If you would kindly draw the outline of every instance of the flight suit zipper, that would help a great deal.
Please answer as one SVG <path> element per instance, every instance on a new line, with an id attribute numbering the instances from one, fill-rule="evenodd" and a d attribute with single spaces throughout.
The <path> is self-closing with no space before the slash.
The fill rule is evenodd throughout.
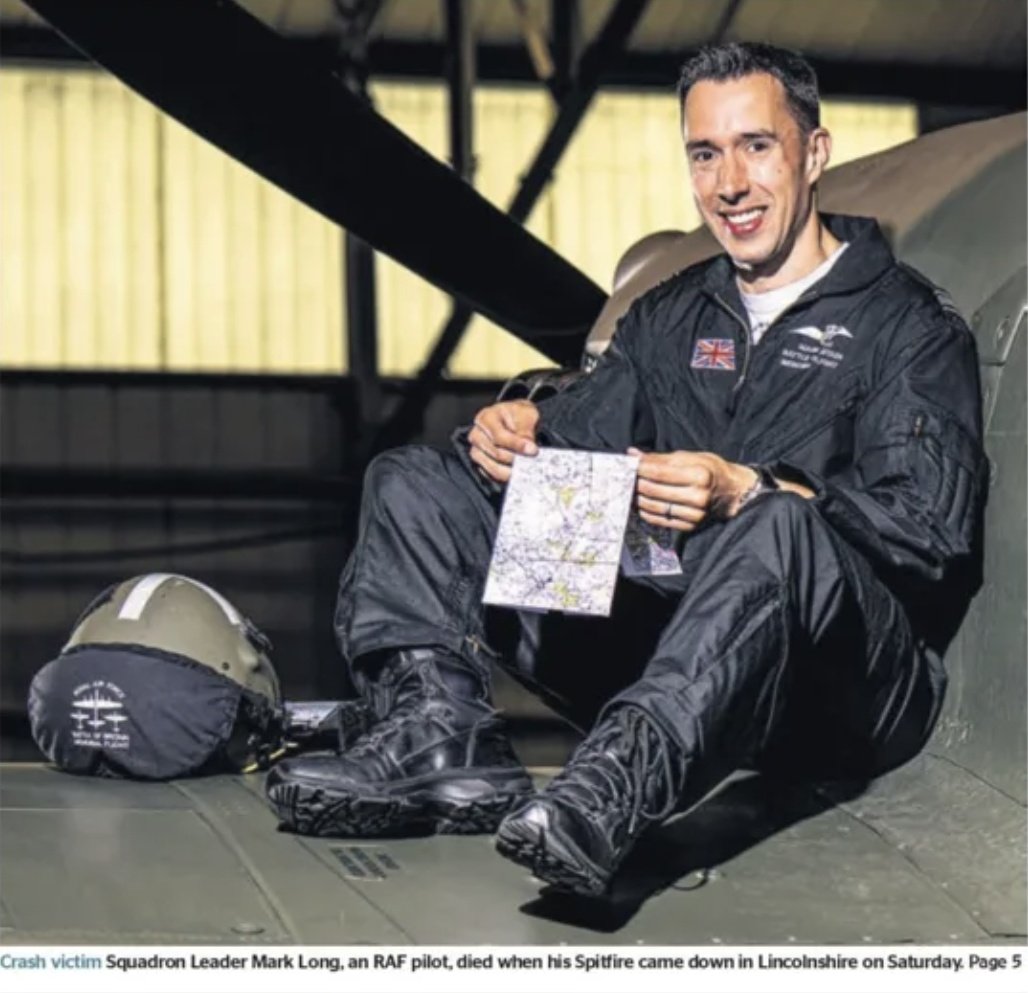
<path id="1" fill-rule="evenodd" d="M 720 295 L 715 294 L 714 298 L 718 305 L 736 321 L 743 329 L 742 341 L 743 345 L 743 362 L 739 377 L 730 394 L 727 406 L 727 410 L 730 415 L 734 415 L 737 404 L 738 394 L 746 378 L 750 356 L 752 348 L 750 339 L 751 328 Z"/>
<path id="2" fill-rule="evenodd" d="M 744 348 L 743 365 L 738 379 L 731 392 L 727 406 L 728 415 L 734 415 L 738 404 L 738 398 L 742 387 L 746 381 L 750 356 L 753 346 L 751 340 L 752 328 L 719 294 L 715 293 L 714 298 L 718 305 L 736 321 L 743 329 L 743 338 Z M 803 294 L 776 316 L 774 320 L 765 329 L 762 337 L 766 338 L 774 327 L 785 317 L 790 314 L 799 306 L 814 301 L 819 294 L 815 291 Z"/>

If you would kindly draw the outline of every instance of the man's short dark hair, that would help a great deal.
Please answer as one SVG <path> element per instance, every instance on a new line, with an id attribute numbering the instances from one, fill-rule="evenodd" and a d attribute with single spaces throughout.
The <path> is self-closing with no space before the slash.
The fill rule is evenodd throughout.
<path id="1" fill-rule="evenodd" d="M 820 110 L 817 77 L 811 65 L 797 52 L 763 43 L 745 42 L 728 42 L 704 47 L 682 66 L 677 89 L 680 103 L 683 108 L 687 94 L 695 83 L 706 80 L 721 81 L 738 78 L 757 73 L 766 73 L 777 79 L 783 86 L 789 107 L 803 134 L 807 135 L 820 124 Z"/>

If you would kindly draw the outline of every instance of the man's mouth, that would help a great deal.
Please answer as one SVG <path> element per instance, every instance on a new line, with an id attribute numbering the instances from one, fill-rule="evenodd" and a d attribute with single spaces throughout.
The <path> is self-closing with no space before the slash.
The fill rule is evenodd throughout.
<path id="1" fill-rule="evenodd" d="M 723 212 L 718 213 L 724 225 L 733 237 L 744 237 L 752 235 L 760 228 L 766 208 L 757 207 L 731 213 Z"/>

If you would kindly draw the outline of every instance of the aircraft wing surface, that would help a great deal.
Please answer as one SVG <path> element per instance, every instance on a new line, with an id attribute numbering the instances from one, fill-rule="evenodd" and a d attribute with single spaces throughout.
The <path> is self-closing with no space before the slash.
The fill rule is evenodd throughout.
<path id="1" fill-rule="evenodd" d="M 310 839 L 276 831 L 276 818 L 263 801 L 261 777 L 218 776 L 166 784 L 78 778 L 33 764 L 2 766 L 2 942 L 10 944 L 365 944 L 626 945 L 991 943 L 1024 932 L 1024 876 L 988 869 L 974 817 L 988 787 L 946 762 L 925 756 L 852 802 L 807 790 L 781 792 L 755 777 L 738 779 L 692 814 L 662 828 L 647 839 L 621 875 L 609 900 L 585 900 L 543 892 L 521 869 L 494 854 L 490 838 L 453 836 L 390 840 Z M 1023 809 L 1013 801 L 1000 819 L 1014 836 L 1023 824 Z"/>

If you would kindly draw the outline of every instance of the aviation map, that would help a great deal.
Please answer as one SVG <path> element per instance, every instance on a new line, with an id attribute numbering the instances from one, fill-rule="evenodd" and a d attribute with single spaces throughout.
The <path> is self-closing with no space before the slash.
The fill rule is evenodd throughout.
<path id="1" fill-rule="evenodd" d="M 627 522 L 634 495 L 638 458 L 634 456 L 543 448 L 533 457 L 516 456 L 507 489 L 484 595 L 484 603 L 517 608 L 609 616 Z"/>

